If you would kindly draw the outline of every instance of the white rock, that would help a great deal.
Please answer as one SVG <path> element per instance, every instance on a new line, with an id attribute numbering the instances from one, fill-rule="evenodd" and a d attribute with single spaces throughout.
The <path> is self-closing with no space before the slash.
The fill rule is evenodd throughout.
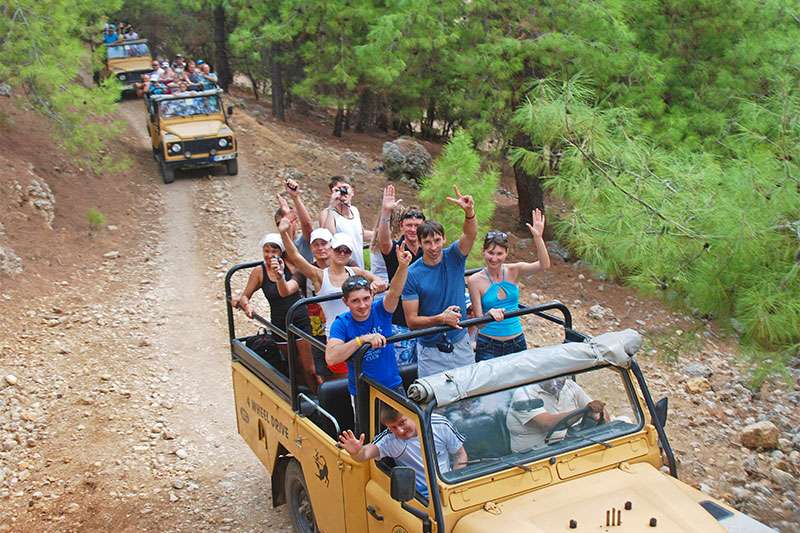
<path id="1" fill-rule="evenodd" d="M 115 250 L 103 254 L 103 257 L 109 259 L 116 259 L 120 257 L 120 252 Z"/>
<path id="2" fill-rule="evenodd" d="M 175 455 L 179 458 L 184 460 L 188 458 L 188 453 L 185 449 L 181 448 L 177 450 L 176 449 Z"/>
<path id="3" fill-rule="evenodd" d="M 7 384 L 12 386 L 17 384 L 18 383 L 18 379 L 15 375 L 11 374 L 7 374 L 4 378 Z"/>

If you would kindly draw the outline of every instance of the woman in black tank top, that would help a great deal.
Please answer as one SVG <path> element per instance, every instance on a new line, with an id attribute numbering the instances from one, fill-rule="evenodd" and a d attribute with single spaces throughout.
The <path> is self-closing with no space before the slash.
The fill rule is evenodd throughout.
<path id="1" fill-rule="evenodd" d="M 286 332 L 286 316 L 290 307 L 301 298 L 297 282 L 292 280 L 292 264 L 284 262 L 283 242 L 278 234 L 266 234 L 259 243 L 264 259 L 259 268 L 251 270 L 246 287 L 240 296 L 232 301 L 233 307 L 243 309 L 248 316 L 252 318 L 252 307 L 250 303 L 250 299 L 255 291 L 260 287 L 270 306 L 271 323 Z M 311 331 L 306 307 L 300 307 L 294 315 L 293 324 L 304 331 Z"/>

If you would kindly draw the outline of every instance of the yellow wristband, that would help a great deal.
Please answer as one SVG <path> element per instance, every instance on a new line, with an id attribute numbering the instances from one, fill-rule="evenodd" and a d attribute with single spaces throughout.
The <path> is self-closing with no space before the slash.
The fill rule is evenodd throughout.
<path id="1" fill-rule="evenodd" d="M 361 347 L 363 343 L 363 342 L 360 336 L 359 336 L 355 338 L 357 345 L 357 347 Z"/>

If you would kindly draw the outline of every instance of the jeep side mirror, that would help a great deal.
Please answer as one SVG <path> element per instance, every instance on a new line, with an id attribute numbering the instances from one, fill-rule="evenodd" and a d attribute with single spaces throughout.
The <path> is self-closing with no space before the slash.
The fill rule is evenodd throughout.
<path id="1" fill-rule="evenodd" d="M 416 486 L 415 477 L 415 472 L 413 468 L 404 466 L 395 466 L 391 472 L 391 478 L 390 493 L 393 500 L 401 502 L 406 502 L 414 498 Z"/>
<path id="2" fill-rule="evenodd" d="M 668 397 L 664 397 L 655 403 L 655 415 L 659 421 L 662 427 L 666 427 L 667 418 L 668 410 Z"/>
<path id="3" fill-rule="evenodd" d="M 228 106 L 227 110 L 227 114 L 230 115 L 234 114 L 234 108 L 231 104 L 231 106 Z"/>

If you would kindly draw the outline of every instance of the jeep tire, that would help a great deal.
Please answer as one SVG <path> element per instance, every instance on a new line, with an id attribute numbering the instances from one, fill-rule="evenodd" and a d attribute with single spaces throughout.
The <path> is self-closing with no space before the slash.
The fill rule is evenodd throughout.
<path id="1" fill-rule="evenodd" d="M 160 164 L 162 177 L 164 183 L 167 184 L 174 182 L 175 176 L 175 169 L 164 162 L 162 160 Z"/>
<path id="2" fill-rule="evenodd" d="M 227 174 L 233 176 L 238 174 L 238 161 L 237 159 L 233 159 L 226 162 L 226 168 Z"/>
<path id="3" fill-rule="evenodd" d="M 296 460 L 291 460 L 286 468 L 284 487 L 286 500 L 289 510 L 290 516 L 296 532 L 301 533 L 316 533 L 319 531 L 317 527 L 309 495 L 301 467 Z"/>

